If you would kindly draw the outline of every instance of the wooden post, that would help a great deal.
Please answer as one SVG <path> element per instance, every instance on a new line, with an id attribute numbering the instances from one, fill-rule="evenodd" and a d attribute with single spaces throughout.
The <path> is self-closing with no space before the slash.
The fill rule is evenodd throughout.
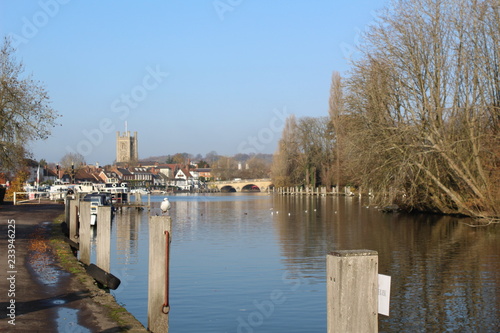
<path id="1" fill-rule="evenodd" d="M 168 333 L 169 321 L 169 317 L 168 313 L 169 309 L 168 298 L 168 256 L 166 256 L 167 249 L 166 232 L 168 232 L 171 240 L 171 218 L 168 216 L 149 216 L 149 259 L 148 290 L 148 329 L 152 332 L 157 332 Z"/>
<path id="2" fill-rule="evenodd" d="M 78 214 L 78 206 L 79 204 L 77 200 L 70 200 L 69 202 L 70 212 L 68 228 L 69 228 L 69 239 L 75 243 L 79 243 L 79 234 L 78 219 L 79 221 Z"/>
<path id="3" fill-rule="evenodd" d="M 110 271 L 110 254 L 111 248 L 110 244 L 111 240 L 111 206 L 98 206 L 97 222 L 96 226 L 97 230 L 96 243 L 96 263 L 98 267 L 105 271 L 109 273 Z"/>
<path id="4" fill-rule="evenodd" d="M 378 255 L 376 251 L 366 250 L 348 250 L 344 251 L 336 251 L 327 255 L 327 332 L 332 333 L 355 332 L 378 332 Z"/>
<path id="5" fill-rule="evenodd" d="M 70 202 L 72 199 L 68 196 L 66 196 L 65 199 L 65 221 L 69 227 L 70 215 Z"/>
<path id="6" fill-rule="evenodd" d="M 79 259 L 83 264 L 88 265 L 90 264 L 90 239 L 91 235 L 90 214 L 90 202 L 86 201 L 82 201 L 80 204 L 80 210 L 79 208 L 80 216 L 79 239 Z"/>

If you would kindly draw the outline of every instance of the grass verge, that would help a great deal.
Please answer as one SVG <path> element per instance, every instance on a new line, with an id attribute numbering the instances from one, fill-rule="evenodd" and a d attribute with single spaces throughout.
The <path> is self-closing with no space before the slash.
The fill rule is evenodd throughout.
<path id="1" fill-rule="evenodd" d="M 73 277 L 82 284 L 83 288 L 87 290 L 90 298 L 97 304 L 99 304 L 109 319 L 116 323 L 122 332 L 148 332 L 137 319 L 130 314 L 127 310 L 117 303 L 115 299 L 107 290 L 99 288 L 97 284 L 92 277 L 87 274 L 83 264 L 79 262 L 68 243 L 65 241 L 65 237 L 62 232 L 61 225 L 65 218 L 65 214 L 61 214 L 53 220 L 51 225 L 50 244 L 59 264 L 63 269 L 72 274 Z"/>

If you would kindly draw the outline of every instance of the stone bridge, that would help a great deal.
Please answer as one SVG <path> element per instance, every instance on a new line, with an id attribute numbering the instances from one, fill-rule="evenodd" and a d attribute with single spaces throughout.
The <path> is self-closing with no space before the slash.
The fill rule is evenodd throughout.
<path id="1" fill-rule="evenodd" d="M 274 186 L 271 181 L 271 179 L 236 179 L 229 181 L 214 181 L 209 183 L 208 185 L 210 189 L 216 189 L 221 192 L 265 192 L 270 190 Z"/>

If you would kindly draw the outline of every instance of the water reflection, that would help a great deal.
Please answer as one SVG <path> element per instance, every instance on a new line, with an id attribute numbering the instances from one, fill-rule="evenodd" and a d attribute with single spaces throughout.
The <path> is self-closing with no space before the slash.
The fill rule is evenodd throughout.
<path id="1" fill-rule="evenodd" d="M 116 238 L 116 247 L 118 264 L 133 264 L 137 263 L 139 250 L 139 237 L 143 212 L 133 208 L 129 208 L 122 211 L 115 216 Z"/>
<path id="2" fill-rule="evenodd" d="M 500 256 L 499 227 L 470 228 L 457 218 L 425 215 L 384 214 L 360 198 L 311 197 L 233 194 L 229 195 L 190 195 L 168 196 L 172 204 L 173 236 L 171 266 L 171 306 L 170 327 L 177 332 L 203 331 L 208 332 L 235 331 L 245 325 L 258 332 L 325 332 L 326 325 L 325 255 L 334 250 L 364 248 L 379 251 L 379 273 L 392 276 L 390 317 L 380 316 L 380 332 L 445 331 L 478 331 L 495 332 L 500 325 L 500 291 Z M 112 257 L 112 269 L 123 282 L 114 297 L 147 326 L 147 305 L 148 211 L 129 210 L 117 215 L 113 225 L 113 236 L 117 244 Z M 263 316 L 258 326 L 251 326 L 252 319 L 259 315 L 259 306 L 278 291 L 283 294 L 270 315 Z M 152 197 L 151 215 L 160 215 L 159 205 L 164 197 Z"/>
<path id="3" fill-rule="evenodd" d="M 392 276 L 390 318 L 380 316 L 380 330 L 389 332 L 400 331 L 420 331 L 424 328 L 433 331 L 478 331 L 496 331 L 499 326 L 500 245 L 498 227 L 471 228 L 465 224 L 468 220 L 445 216 L 425 215 L 384 214 L 357 198 L 337 198 L 295 197 L 274 197 L 274 207 L 286 214 L 275 215 L 274 222 L 279 234 L 283 260 L 291 270 L 306 271 L 324 270 L 324 254 L 339 249 L 371 249 L 379 252 L 379 272 Z M 323 275 L 316 283 L 323 283 Z"/>

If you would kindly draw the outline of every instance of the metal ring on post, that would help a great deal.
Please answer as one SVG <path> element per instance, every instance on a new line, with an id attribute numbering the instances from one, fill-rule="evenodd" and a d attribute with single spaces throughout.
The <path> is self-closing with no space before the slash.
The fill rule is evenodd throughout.
<path id="1" fill-rule="evenodd" d="M 170 236 L 168 231 L 165 231 L 165 242 L 166 240 L 165 249 L 165 287 L 164 302 L 162 306 L 162 313 L 167 314 L 168 314 L 170 310 L 169 301 L 169 254 Z"/>

